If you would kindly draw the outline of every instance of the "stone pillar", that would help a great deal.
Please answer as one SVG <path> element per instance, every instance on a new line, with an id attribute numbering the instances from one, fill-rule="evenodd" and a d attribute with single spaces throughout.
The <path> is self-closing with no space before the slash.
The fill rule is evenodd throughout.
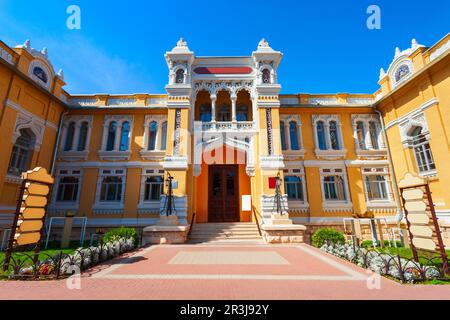
<path id="1" fill-rule="evenodd" d="M 70 246 L 70 238 L 72 231 L 74 216 L 75 214 L 72 212 L 67 212 L 63 230 L 61 243 L 61 247 L 62 249 L 67 248 Z"/>
<path id="2" fill-rule="evenodd" d="M 210 99 L 211 97 L 211 122 L 215 122 L 216 120 L 216 102 L 217 96 L 215 94 L 211 94 Z"/>
<path id="3" fill-rule="evenodd" d="M 115 136 L 115 144 L 114 149 L 115 151 L 119 151 L 121 140 L 122 123 L 117 123 L 116 131 Z"/>
<path id="4" fill-rule="evenodd" d="M 236 122 L 237 121 L 236 116 L 236 108 L 237 96 L 236 94 L 232 94 L 231 96 L 232 106 L 232 122 Z"/>
<path id="5" fill-rule="evenodd" d="M 79 140 L 80 136 L 81 123 L 80 122 L 76 122 L 75 125 L 75 127 L 73 139 L 71 151 L 77 151 L 78 149 Z"/>
<path id="6" fill-rule="evenodd" d="M 325 137 L 326 143 L 326 148 L 327 150 L 332 149 L 332 147 L 330 133 L 329 123 L 328 122 L 324 122 Z"/>

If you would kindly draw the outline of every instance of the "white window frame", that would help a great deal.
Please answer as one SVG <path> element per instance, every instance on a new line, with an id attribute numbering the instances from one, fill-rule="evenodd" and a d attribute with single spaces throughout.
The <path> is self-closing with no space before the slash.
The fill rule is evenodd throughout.
<path id="1" fill-rule="evenodd" d="M 288 202 L 289 213 L 307 213 L 309 210 L 309 206 L 307 189 L 305 172 L 303 164 L 299 163 L 292 162 L 287 164 L 287 168 L 283 170 L 284 173 L 284 177 L 289 176 L 297 176 L 301 179 L 303 195 L 304 200 L 291 200 L 287 198 L 287 194 L 285 189 L 285 197 Z"/>
<path id="2" fill-rule="evenodd" d="M 436 165 L 432 151 L 429 139 L 424 134 L 420 134 L 423 135 L 425 140 L 424 141 L 419 143 L 420 144 L 414 144 L 414 138 L 411 144 L 412 152 L 413 152 L 417 170 L 420 176 L 434 176 L 437 174 Z M 432 163 L 435 168 L 434 169 L 424 170 L 420 169 L 418 157 L 415 148 L 421 148 L 425 155 L 425 164 L 428 169 Z M 432 158 L 431 160 L 427 156 L 426 158 L 425 145 L 428 144 L 430 153 Z"/>
<path id="3" fill-rule="evenodd" d="M 303 158 L 306 151 L 304 148 L 302 130 L 302 124 L 301 119 L 299 115 L 290 115 L 280 114 L 280 122 L 284 122 L 284 132 L 285 138 L 286 150 L 282 150 L 286 160 L 294 160 L 297 158 Z M 299 150 L 291 150 L 290 123 L 292 121 L 296 123 L 297 127 L 297 137 L 299 146 Z M 281 131 L 280 133 L 280 149 L 281 147 Z"/>
<path id="4" fill-rule="evenodd" d="M 83 115 L 78 116 L 72 116 L 64 117 L 64 121 L 61 134 L 62 139 L 59 148 L 59 159 L 67 161 L 74 161 L 87 160 L 89 154 L 90 140 L 92 130 L 93 116 L 89 115 Z M 86 146 L 84 151 L 78 151 L 78 145 L 81 132 L 81 127 L 84 122 L 88 122 L 88 129 L 86 139 Z M 69 126 L 73 121 L 75 124 L 75 130 L 71 150 L 65 151 L 65 147 L 67 140 L 67 135 Z"/>
<path id="5" fill-rule="evenodd" d="M 344 145 L 344 141 L 342 133 L 342 125 L 340 115 L 334 114 L 316 114 L 312 116 L 312 120 L 314 131 L 315 153 L 317 157 L 329 160 L 334 160 L 341 159 L 345 157 L 347 152 Z M 320 150 L 317 134 L 317 123 L 321 120 L 324 124 L 325 135 L 326 145 L 326 150 Z M 337 136 L 339 144 L 340 149 L 336 150 L 332 149 L 332 146 L 330 132 L 330 122 L 335 121 L 337 125 Z"/>
<path id="6" fill-rule="evenodd" d="M 362 167 L 361 170 L 364 187 L 365 196 L 367 208 L 370 210 L 393 209 L 397 208 L 396 207 L 394 199 L 389 171 L 387 167 Z M 384 176 L 385 182 L 386 191 L 388 198 L 386 199 L 379 199 L 373 200 L 369 199 L 368 191 L 366 183 L 366 176 Z"/>
<path id="7" fill-rule="evenodd" d="M 58 169 L 56 175 L 55 179 L 55 183 L 52 194 L 51 203 L 49 210 L 52 211 L 63 212 L 71 210 L 79 211 L 81 190 L 83 185 L 83 177 L 84 173 L 82 167 L 72 167 L 70 168 L 64 168 Z M 79 182 L 78 181 L 78 185 L 77 200 L 68 202 L 63 201 L 57 201 L 57 196 L 59 188 L 60 180 L 65 177 L 77 177 Z"/>
<path id="8" fill-rule="evenodd" d="M 325 212 L 338 212 L 353 211 L 353 204 L 352 204 L 350 191 L 348 183 L 347 172 L 345 166 L 341 167 L 322 167 L 319 169 L 320 173 L 320 179 L 322 198 L 322 206 Z M 346 200 L 329 200 L 325 198 L 324 178 L 328 176 L 337 176 L 337 175 L 342 177 L 344 191 L 346 196 Z"/>
<path id="9" fill-rule="evenodd" d="M 383 157 L 387 156 L 387 151 L 385 142 L 382 135 L 382 128 L 378 116 L 374 114 L 352 114 L 351 116 L 353 132 L 355 144 L 355 149 L 357 157 L 362 157 L 372 159 Z M 361 149 L 359 142 L 357 129 L 357 125 L 359 122 L 363 122 L 364 132 L 364 140 L 366 149 Z M 370 122 L 374 122 L 376 127 L 377 133 L 377 140 L 379 148 L 377 149 L 373 148 L 370 132 Z"/>
<path id="10" fill-rule="evenodd" d="M 99 169 L 99 173 L 97 181 L 95 200 L 95 202 L 92 209 L 94 214 L 123 214 L 124 212 L 125 192 L 127 183 L 127 169 L 124 167 L 113 167 L 111 168 Z M 100 201 L 101 189 L 103 178 L 110 176 L 122 177 L 122 190 L 121 198 L 120 202 L 112 201 L 110 202 Z"/>
<path id="11" fill-rule="evenodd" d="M 131 144 L 133 133 L 133 123 L 134 117 L 131 115 L 106 115 L 104 120 L 101 151 L 100 149 L 98 152 L 100 159 L 105 160 L 129 160 L 131 153 Z M 120 145 L 122 126 L 124 122 L 129 122 L 130 128 L 128 139 L 128 150 L 124 151 L 119 151 Z M 113 151 L 107 151 L 107 145 L 109 126 L 114 120 L 117 124 L 117 127 L 115 135 L 115 143 Z"/>
<path id="12" fill-rule="evenodd" d="M 159 161 L 163 161 L 166 153 L 166 150 L 161 150 L 161 147 L 163 139 L 162 133 L 163 125 L 166 121 L 168 127 L 167 115 L 146 115 L 144 122 L 144 129 L 143 144 L 142 148 L 140 152 L 142 159 L 147 160 Z M 149 126 L 153 121 L 157 123 L 157 132 L 155 146 L 155 150 L 148 150 L 149 134 L 150 130 Z M 168 131 L 166 131 L 166 149 L 169 142 L 167 138 Z"/>
<path id="13" fill-rule="evenodd" d="M 140 190 L 140 194 L 138 208 L 138 214 L 158 214 L 160 211 L 161 203 L 160 205 L 161 199 L 157 201 L 145 201 L 145 190 L 146 178 L 154 176 L 163 176 L 163 192 L 164 190 L 164 171 L 163 167 L 159 166 L 157 167 L 146 167 L 142 168 L 141 177 Z M 161 196 L 164 195 L 162 191 Z"/>

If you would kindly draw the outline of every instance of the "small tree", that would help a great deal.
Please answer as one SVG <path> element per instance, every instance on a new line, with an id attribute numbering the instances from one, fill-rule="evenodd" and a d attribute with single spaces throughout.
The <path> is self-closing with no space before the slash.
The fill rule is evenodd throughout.
<path id="1" fill-rule="evenodd" d="M 319 248 L 328 243 L 335 244 L 344 244 L 345 242 L 345 237 L 343 233 L 331 228 L 326 228 L 322 229 L 318 229 L 312 236 L 312 245 Z"/>

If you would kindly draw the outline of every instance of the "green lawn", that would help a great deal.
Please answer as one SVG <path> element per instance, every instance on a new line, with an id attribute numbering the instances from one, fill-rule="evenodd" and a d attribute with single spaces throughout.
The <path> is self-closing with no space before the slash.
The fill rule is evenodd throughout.
<path id="1" fill-rule="evenodd" d="M 399 248 L 391 247 L 384 247 L 386 248 L 377 247 L 376 250 L 380 252 L 386 252 L 395 255 L 399 254 L 402 258 L 408 259 L 412 259 L 413 258 L 413 254 L 411 249 L 410 248 L 398 247 Z M 436 253 L 433 254 L 429 252 L 425 251 L 418 250 L 419 262 L 423 263 L 427 263 L 427 258 L 436 257 L 440 257 L 440 254 Z M 450 250 L 446 250 L 447 256 L 450 261 Z M 436 262 L 440 261 L 439 259 L 435 259 L 432 261 Z"/>
<path id="2" fill-rule="evenodd" d="M 49 258 L 57 255 L 62 252 L 66 254 L 74 253 L 76 249 L 80 247 L 79 241 L 71 241 L 68 249 L 60 249 L 60 241 L 50 241 L 47 249 L 44 249 L 44 245 L 42 245 L 42 249 L 39 255 L 39 260 L 42 261 Z M 18 263 L 19 258 L 22 262 L 24 258 L 25 261 L 23 267 L 29 266 L 33 263 L 34 251 L 26 251 L 24 252 L 17 252 L 13 253 L 13 259 Z M 5 256 L 5 252 L 0 252 L 0 274 L 4 273 L 3 272 L 3 261 Z M 86 241 L 83 246 L 86 247 L 90 244 Z"/>

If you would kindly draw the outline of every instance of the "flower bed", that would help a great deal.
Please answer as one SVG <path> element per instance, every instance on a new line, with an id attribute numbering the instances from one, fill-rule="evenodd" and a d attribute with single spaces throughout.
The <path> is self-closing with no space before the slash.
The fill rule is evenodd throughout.
<path id="1" fill-rule="evenodd" d="M 372 270 L 372 271 L 385 276 L 390 276 L 403 282 L 414 283 L 414 282 L 445 278 L 443 267 L 439 257 L 426 259 L 426 263 L 421 264 L 411 259 L 400 258 L 400 256 L 388 254 L 365 248 L 355 247 L 351 244 L 339 244 L 333 245 L 325 244 L 320 249 L 328 253 L 356 264 L 361 267 Z"/>
<path id="2" fill-rule="evenodd" d="M 27 259 L 32 261 L 33 255 L 25 255 L 21 260 L 11 259 L 9 267 L 7 271 L 4 275 L 9 279 L 24 280 L 29 278 L 36 279 L 42 279 L 66 277 L 71 275 L 77 269 L 82 271 L 92 267 L 100 263 L 114 258 L 135 248 L 134 239 L 121 238 L 96 246 L 85 248 L 78 248 L 72 254 L 61 253 L 54 256 L 49 256 L 42 260 L 25 267 L 25 263 Z"/>

